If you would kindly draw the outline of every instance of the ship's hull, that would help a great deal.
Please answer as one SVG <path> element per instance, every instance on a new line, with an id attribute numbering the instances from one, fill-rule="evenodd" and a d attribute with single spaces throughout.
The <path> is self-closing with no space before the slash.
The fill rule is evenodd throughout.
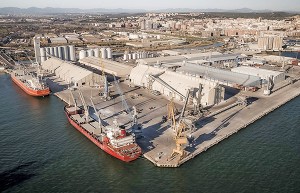
<path id="1" fill-rule="evenodd" d="M 50 92 L 49 88 L 41 90 L 34 90 L 28 87 L 22 82 L 17 78 L 15 76 L 11 75 L 11 77 L 14 83 L 18 85 L 21 89 L 29 95 L 38 97 L 39 96 L 46 96 L 50 94 Z"/>
<path id="2" fill-rule="evenodd" d="M 109 146 L 106 142 L 101 143 L 98 139 L 94 138 L 92 134 L 91 134 L 83 128 L 77 123 L 72 119 L 71 119 L 69 114 L 68 114 L 66 110 L 65 109 L 65 113 L 68 119 L 68 120 L 73 127 L 74 127 L 85 136 L 92 142 L 104 151 L 114 157 L 125 162 L 129 162 L 137 159 L 140 155 L 140 154 L 137 155 L 133 157 L 121 155 L 117 152 L 116 152 L 111 148 Z"/>

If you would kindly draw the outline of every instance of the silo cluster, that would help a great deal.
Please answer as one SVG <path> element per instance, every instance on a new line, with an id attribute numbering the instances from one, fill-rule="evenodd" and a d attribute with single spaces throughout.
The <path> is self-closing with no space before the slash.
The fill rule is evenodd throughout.
<path id="1" fill-rule="evenodd" d="M 79 59 L 84 59 L 82 58 L 93 56 L 97 58 L 108 59 L 112 59 L 112 52 L 111 48 L 106 48 L 102 47 L 104 48 L 98 48 L 86 50 L 81 50 L 79 53 Z"/>
<path id="2" fill-rule="evenodd" d="M 45 61 L 52 56 L 59 58 L 63 60 L 70 61 L 76 61 L 75 48 L 75 46 L 74 45 L 70 45 L 68 46 L 64 46 L 52 47 L 48 47 L 40 48 L 41 58 L 41 62 Z"/>
<path id="3" fill-rule="evenodd" d="M 123 60 L 127 61 L 125 60 L 133 60 L 146 58 L 150 58 L 154 57 L 154 54 L 149 52 L 138 52 L 130 53 L 127 51 L 124 53 Z"/>

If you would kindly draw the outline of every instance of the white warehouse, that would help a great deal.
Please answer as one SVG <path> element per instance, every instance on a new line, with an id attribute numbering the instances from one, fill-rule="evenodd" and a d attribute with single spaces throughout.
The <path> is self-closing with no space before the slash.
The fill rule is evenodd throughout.
<path id="1" fill-rule="evenodd" d="M 102 81 L 101 76 L 81 67 L 75 65 L 69 62 L 61 60 L 62 59 L 54 58 L 53 57 L 41 63 L 43 69 L 46 70 L 51 73 L 55 73 L 56 76 L 62 79 L 67 83 L 73 84 L 76 86 L 85 86 L 83 85 L 89 86 L 100 85 L 98 84 Z"/>
<path id="2" fill-rule="evenodd" d="M 273 83 L 275 84 L 280 82 L 284 80 L 285 80 L 285 73 L 283 72 L 281 72 L 269 70 L 259 68 L 243 66 L 239 66 L 241 67 L 232 68 L 231 71 L 239 73 L 244 74 L 255 76 L 257 76 L 264 80 L 268 80 L 271 75 L 273 78 Z"/>
<path id="3" fill-rule="evenodd" d="M 214 105 L 224 99 L 225 89 L 217 83 L 197 77 L 184 74 L 172 71 L 166 68 L 162 68 L 140 64 L 139 64 L 134 68 L 132 70 L 129 79 L 131 83 L 137 86 L 141 86 L 145 87 L 149 89 L 158 91 L 164 95 L 169 97 L 173 97 L 178 100 L 184 100 L 183 96 L 184 97 L 189 89 L 193 92 L 194 98 L 199 97 L 198 91 L 200 85 L 202 86 L 201 99 L 201 105 L 206 106 Z"/>

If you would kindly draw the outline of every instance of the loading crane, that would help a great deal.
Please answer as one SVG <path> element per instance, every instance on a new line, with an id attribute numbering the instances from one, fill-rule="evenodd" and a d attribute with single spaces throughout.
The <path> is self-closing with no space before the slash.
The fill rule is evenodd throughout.
<path id="1" fill-rule="evenodd" d="M 104 63 L 103 63 L 101 58 L 100 57 L 100 62 L 102 74 L 102 79 L 104 82 L 104 90 L 103 95 L 105 100 L 109 100 L 111 99 L 108 86 L 107 76 L 105 74 L 104 70 L 105 66 L 104 68 Z"/>
<path id="2" fill-rule="evenodd" d="M 183 121 L 184 114 L 187 104 L 190 92 L 189 88 L 187 91 L 187 94 L 185 98 L 185 103 L 183 107 L 182 111 L 179 117 L 177 123 L 176 120 L 174 112 L 174 108 L 172 108 L 172 99 L 169 106 L 170 107 L 169 110 L 168 114 L 172 116 L 172 126 L 175 132 L 175 136 L 174 138 L 176 145 L 176 147 L 173 151 L 171 155 L 171 157 L 176 156 L 174 155 L 179 154 L 180 157 L 178 161 L 184 156 L 184 147 L 188 142 L 187 138 L 184 132 L 187 126 L 186 125 Z"/>
<path id="3" fill-rule="evenodd" d="M 93 101 L 92 98 L 90 98 L 91 102 L 92 105 L 96 115 L 98 119 L 99 129 L 100 129 L 100 133 L 102 133 L 103 129 L 102 119 L 100 117 L 100 113 L 97 111 Z"/>
<path id="4" fill-rule="evenodd" d="M 185 96 L 175 89 L 160 78 L 155 76 L 151 74 L 146 75 L 153 80 L 156 81 L 162 85 L 178 95 L 184 99 L 185 99 Z M 151 84 L 151 81 L 150 82 Z M 152 85 L 151 86 L 152 88 Z"/>
<path id="5" fill-rule="evenodd" d="M 89 114 L 87 106 L 82 93 L 80 90 L 78 90 L 80 99 L 81 99 L 82 104 L 84 108 L 84 112 L 86 124 L 88 122 L 89 118 Z"/>
<path id="6" fill-rule="evenodd" d="M 117 89 L 119 95 L 120 95 L 122 102 L 122 106 L 129 115 L 131 118 L 132 116 L 132 115 L 128 105 L 125 99 L 124 94 L 119 86 L 118 81 L 117 82 L 115 75 L 114 77 L 114 83 Z"/>
<path id="7" fill-rule="evenodd" d="M 70 89 L 70 93 L 72 100 L 73 100 L 75 109 L 77 110 L 77 103 L 71 90 Z M 70 98 L 69 100 L 69 107 L 71 105 Z"/>

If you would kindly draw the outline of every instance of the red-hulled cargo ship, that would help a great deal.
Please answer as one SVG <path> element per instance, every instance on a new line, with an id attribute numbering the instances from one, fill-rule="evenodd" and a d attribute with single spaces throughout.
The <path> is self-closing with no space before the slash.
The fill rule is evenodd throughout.
<path id="1" fill-rule="evenodd" d="M 46 96 L 50 94 L 50 90 L 49 87 L 46 86 L 44 82 L 33 75 L 29 73 L 27 75 L 24 70 L 15 70 L 11 72 L 11 77 L 14 83 L 16 84 L 24 91 L 29 95 L 34 96 Z"/>
<path id="2" fill-rule="evenodd" d="M 83 109 L 73 106 L 65 106 L 64 109 L 66 115 L 70 123 L 80 132 L 96 145 L 110 155 L 123 161 L 128 162 L 135 160 L 142 154 L 141 149 L 135 141 L 135 137 L 134 134 L 129 133 L 124 129 L 115 126 L 111 127 L 107 126 L 105 128 L 101 127 L 99 123 L 95 120 L 90 117 L 86 116 Z"/>

